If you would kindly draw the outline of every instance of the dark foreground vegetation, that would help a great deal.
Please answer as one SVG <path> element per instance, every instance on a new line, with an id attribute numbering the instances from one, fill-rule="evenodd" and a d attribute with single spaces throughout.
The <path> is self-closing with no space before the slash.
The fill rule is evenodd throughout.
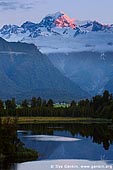
<path id="1" fill-rule="evenodd" d="M 37 152 L 34 151 L 30 149 L 24 147 L 24 144 L 19 140 L 21 139 L 18 139 L 16 131 L 17 130 L 16 125 L 17 127 L 17 119 L 13 119 L 13 120 L 9 118 L 7 118 L 3 121 L 5 122 L 1 122 L 1 118 L 0 121 L 0 160 L 9 159 L 11 159 L 15 161 L 15 162 L 19 162 L 24 161 L 33 160 L 37 159 L 38 155 Z"/>
<path id="2" fill-rule="evenodd" d="M 80 102 L 73 101 L 67 105 L 67 104 L 56 106 L 51 98 L 48 101 L 44 100 L 39 97 L 39 98 L 34 97 L 30 100 L 24 99 L 21 103 L 17 103 L 13 97 L 10 101 L 9 99 L 5 101 L 0 100 L 0 156 L 0 160 L 11 159 L 15 162 L 19 162 L 31 160 L 34 160 L 38 158 L 38 153 L 30 149 L 24 147 L 24 145 L 20 140 L 17 135 L 17 130 L 18 118 L 19 116 L 22 120 L 25 117 L 32 119 L 33 117 L 37 117 L 41 119 L 41 117 L 48 118 L 49 119 L 53 117 L 55 119 L 56 117 L 61 119 L 66 118 L 70 120 L 69 117 L 72 119 L 77 118 L 90 118 L 94 119 L 95 118 L 104 119 L 108 119 L 113 120 L 113 96 L 107 90 L 101 95 L 97 95 L 91 99 L 86 99 L 78 101 Z M 110 148 L 109 147 L 109 143 L 105 140 L 103 144 L 106 149 Z M 97 134 L 97 130 L 93 129 L 95 130 L 95 134 Z M 2 120 L 1 118 L 2 116 L 3 118 Z"/>
<path id="3" fill-rule="evenodd" d="M 13 97 L 13 99 L 4 101 L 0 100 L 0 112 L 3 117 L 9 116 L 26 117 L 26 116 L 30 117 L 34 116 L 32 117 L 87 117 L 96 118 L 113 119 L 113 96 L 107 91 L 108 90 L 104 91 L 103 95 L 97 95 L 90 100 L 88 99 L 81 100 L 78 102 L 77 102 L 73 100 L 68 107 L 55 107 L 54 103 L 52 99 L 47 100 L 49 101 L 43 100 L 39 97 L 39 98 L 34 97 L 30 100 L 24 100 L 18 105 L 15 100 Z"/>

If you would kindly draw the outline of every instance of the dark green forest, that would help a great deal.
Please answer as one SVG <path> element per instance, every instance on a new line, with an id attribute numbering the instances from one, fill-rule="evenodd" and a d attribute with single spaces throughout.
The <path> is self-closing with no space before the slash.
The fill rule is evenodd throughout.
<path id="1" fill-rule="evenodd" d="M 85 117 L 105 119 L 112 119 L 113 121 L 113 96 L 106 90 L 105 90 L 102 95 L 97 95 L 93 97 L 91 98 L 93 99 L 86 99 L 78 101 L 71 101 L 68 106 L 62 107 L 64 106 L 55 107 L 55 103 L 52 99 L 46 100 L 43 99 L 39 97 L 38 98 L 34 97 L 29 100 L 25 99 L 19 103 L 18 104 L 14 98 L 10 99 L 4 101 L 0 100 L 0 116 L 1 114 L 0 121 L 0 158 L 3 159 L 7 157 L 15 157 L 15 161 L 18 161 L 21 157 L 23 158 L 24 156 L 25 160 L 32 160 L 37 158 L 38 154 L 34 151 L 30 149 L 25 148 L 23 143 L 18 139 L 17 134 L 17 125 L 18 117 L 25 117 L 29 116 L 30 117 L 34 116 L 39 117 Z M 106 141 L 104 141 L 104 144 L 107 149 L 109 145 L 106 145 Z M 7 117 L 2 122 L 1 117 Z M 10 116 L 15 118 L 10 118 Z"/>
<path id="2" fill-rule="evenodd" d="M 1 118 L 0 121 L 0 160 L 9 159 L 14 160 L 18 162 L 30 160 L 34 160 L 37 159 L 38 155 L 39 154 L 35 151 L 31 149 L 27 148 L 24 147 L 24 145 L 17 136 L 17 120 L 16 118 L 12 119 L 11 120 L 8 116 L 8 118 L 6 118 L 4 122 L 1 122 Z M 0 164 L 1 163 L 3 162 L 0 162 Z M 0 166 L 1 168 L 1 164 Z"/>
<path id="3" fill-rule="evenodd" d="M 102 95 L 97 95 L 93 97 L 91 98 L 93 99 L 87 99 L 81 100 L 77 102 L 73 100 L 74 101 L 71 101 L 68 107 L 55 107 L 54 101 L 52 99 L 46 100 L 43 99 L 39 97 L 38 98 L 34 97 L 30 100 L 25 99 L 18 105 L 13 97 L 10 101 L 9 99 L 5 101 L 0 100 L 0 112 L 1 116 L 5 117 L 8 116 L 13 116 L 20 117 L 24 116 L 49 117 L 85 117 L 98 118 L 113 119 L 113 96 L 106 90 L 105 90 Z"/>

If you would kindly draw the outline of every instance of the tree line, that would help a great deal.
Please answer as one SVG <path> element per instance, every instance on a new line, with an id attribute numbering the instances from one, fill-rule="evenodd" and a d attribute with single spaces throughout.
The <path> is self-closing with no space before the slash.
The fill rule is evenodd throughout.
<path id="1" fill-rule="evenodd" d="M 3 102 L 4 101 L 0 100 L 0 112 L 1 116 L 20 116 L 18 117 L 25 116 L 42 116 L 47 117 L 51 116 L 58 117 L 85 117 L 100 118 L 113 119 L 113 98 L 112 94 L 109 93 L 109 91 L 105 90 L 102 95 L 97 95 L 93 97 L 91 98 L 93 99 L 87 99 L 81 100 L 77 102 L 75 100 L 71 101 L 69 107 L 55 107 L 54 103 L 52 99 L 47 100 L 49 101 L 44 100 L 40 97 L 36 98 L 37 97 L 34 97 L 30 100 L 24 99 L 18 106 L 14 98 L 10 99 L 12 100 L 7 100 Z"/>
<path id="2" fill-rule="evenodd" d="M 113 143 L 113 129 L 111 128 L 109 128 L 108 124 L 91 124 L 73 123 L 64 123 L 62 126 L 62 123 L 45 123 L 43 124 L 22 124 L 18 126 L 20 130 L 30 131 L 34 134 L 45 135 L 43 134 L 50 135 L 54 135 L 54 130 L 58 130 L 60 128 L 60 131 L 64 132 L 64 131 L 68 132 L 74 137 L 79 134 L 80 136 L 85 137 L 90 137 L 93 143 L 95 143 L 102 144 L 104 149 L 106 150 L 110 149 L 109 148 Z M 57 128 L 58 126 L 58 129 Z"/>

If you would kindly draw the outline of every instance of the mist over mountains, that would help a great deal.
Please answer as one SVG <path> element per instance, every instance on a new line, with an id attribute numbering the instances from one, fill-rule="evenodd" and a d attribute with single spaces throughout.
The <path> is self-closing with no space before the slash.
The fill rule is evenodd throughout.
<path id="1" fill-rule="evenodd" d="M 102 24 L 97 21 L 79 21 L 72 19 L 63 12 L 58 12 L 54 14 L 50 14 L 43 18 L 40 23 L 35 23 L 27 21 L 20 26 L 14 25 L 4 25 L 0 30 L 0 37 L 4 38 L 0 39 L 0 75 L 1 79 L 0 86 L 4 90 L 2 90 L 0 95 L 5 98 L 14 96 L 19 97 L 23 96 L 27 97 L 31 97 L 34 95 L 41 96 L 47 98 L 53 98 L 59 100 L 63 100 L 80 99 L 92 96 L 96 94 L 100 94 L 106 89 L 113 93 L 113 28 L 113 24 L 107 25 Z M 4 41 L 4 40 L 10 41 L 8 42 Z"/>

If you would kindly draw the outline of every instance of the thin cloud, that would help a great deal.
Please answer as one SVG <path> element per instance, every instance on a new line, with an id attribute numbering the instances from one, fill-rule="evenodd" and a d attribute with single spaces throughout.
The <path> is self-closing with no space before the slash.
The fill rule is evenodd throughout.
<path id="1" fill-rule="evenodd" d="M 34 5 L 33 3 L 29 3 L 25 2 L 27 3 L 22 2 L 24 3 L 14 1 L 10 1 L 9 0 L 5 1 L 0 1 L 0 10 L 10 10 L 23 9 L 31 9 L 35 6 Z"/>
<path id="2" fill-rule="evenodd" d="M 34 6 L 35 5 L 31 3 L 27 4 L 26 3 L 24 4 L 20 4 L 19 7 L 21 9 L 32 9 Z"/>
<path id="3" fill-rule="evenodd" d="M 0 1 L 0 9 L 4 10 L 5 9 L 15 9 L 17 4 L 18 3 L 12 2 L 6 2 L 2 1 L 1 3 Z"/>

